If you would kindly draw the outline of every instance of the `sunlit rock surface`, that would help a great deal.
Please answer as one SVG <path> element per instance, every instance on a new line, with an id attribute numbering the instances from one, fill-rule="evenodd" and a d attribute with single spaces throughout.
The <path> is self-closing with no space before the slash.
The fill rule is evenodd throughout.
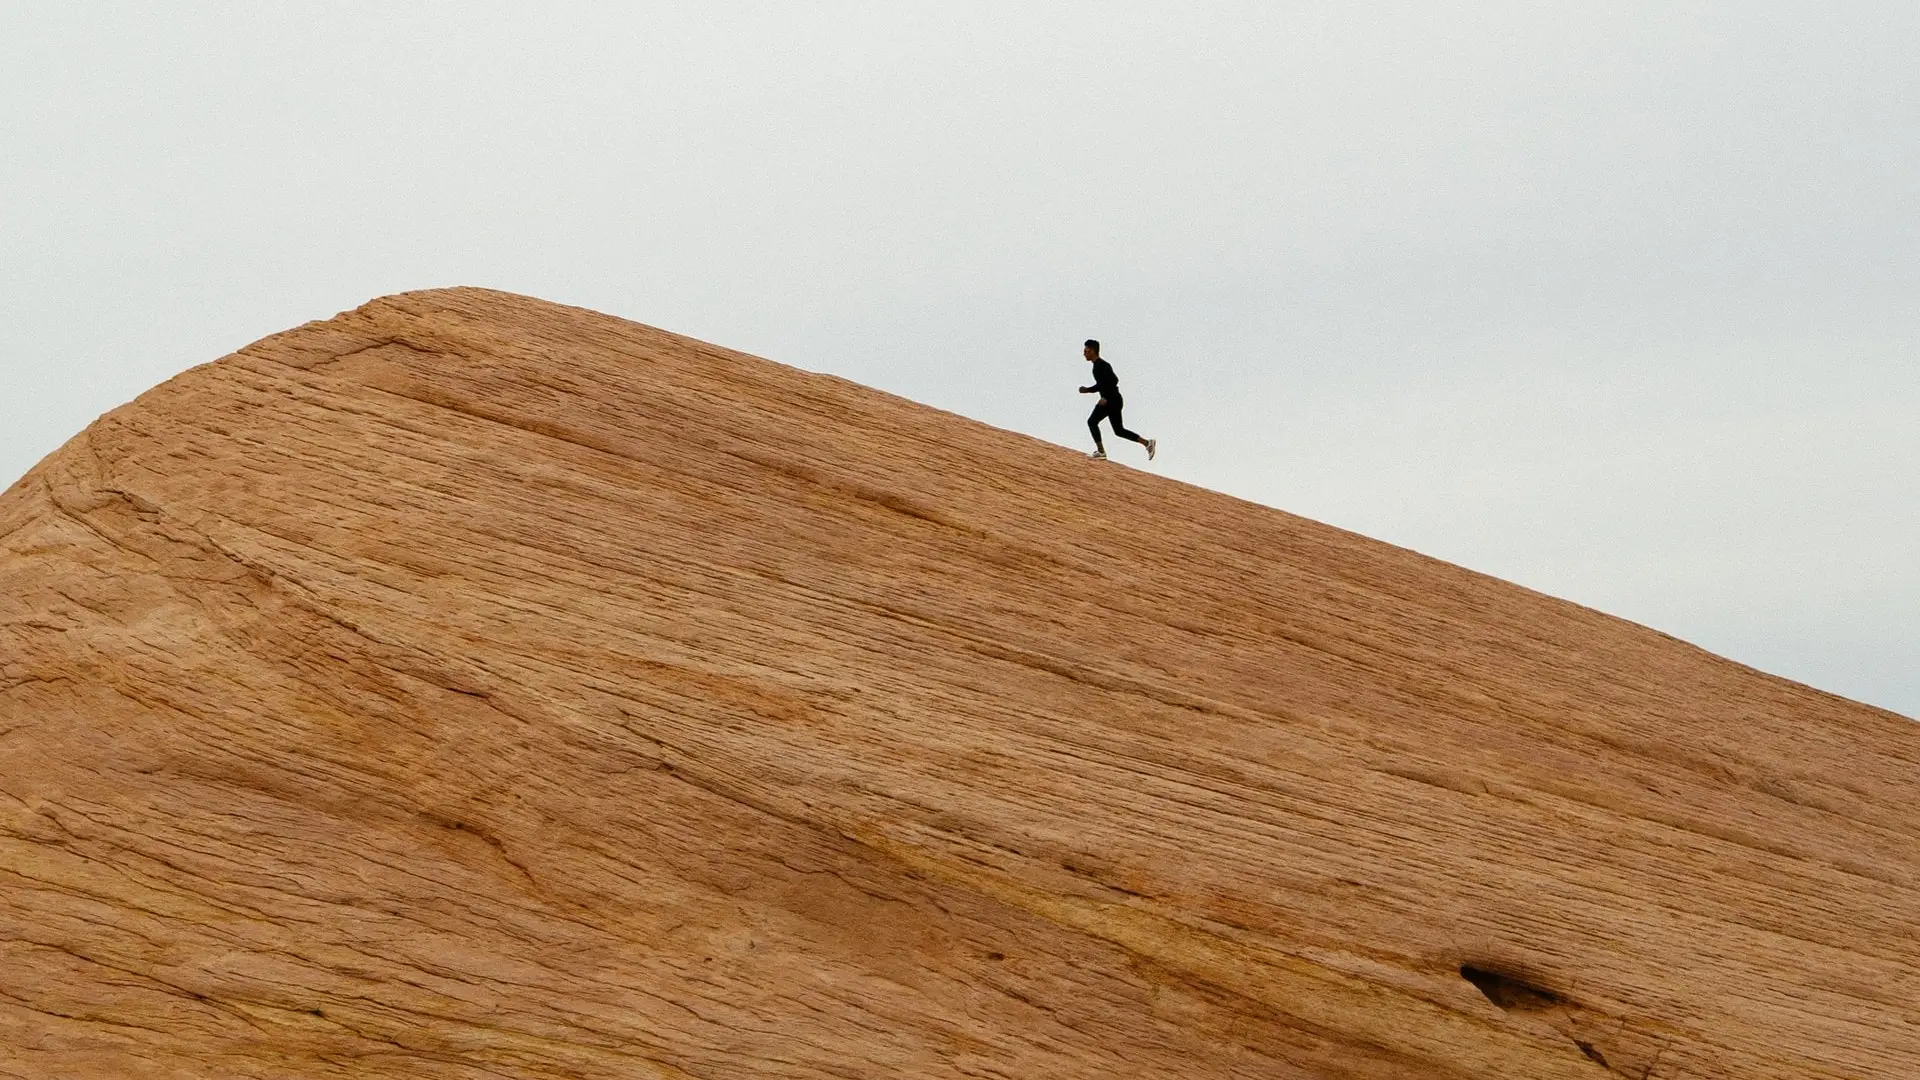
<path id="1" fill-rule="evenodd" d="M 1920 1074 L 1920 735 L 1909 721 L 1758 673 L 1643 628 L 1352 534 L 1024 438 L 872 391 L 588 312 L 477 289 L 389 297 L 186 373 L 100 421 L 0 496 L 0 1077 L 825 1077 L 1909 1078 Z"/>

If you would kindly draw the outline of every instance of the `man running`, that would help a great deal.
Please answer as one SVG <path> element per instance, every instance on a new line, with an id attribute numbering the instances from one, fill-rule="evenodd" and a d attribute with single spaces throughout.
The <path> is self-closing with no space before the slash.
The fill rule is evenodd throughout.
<path id="1" fill-rule="evenodd" d="M 1158 446 L 1156 440 L 1144 438 L 1124 427 L 1121 413 L 1123 402 L 1113 368 L 1099 356 L 1100 345 L 1097 340 L 1089 339 L 1084 343 L 1083 356 L 1092 364 L 1094 385 L 1081 387 L 1079 393 L 1099 393 L 1100 400 L 1087 421 L 1096 446 L 1091 458 L 1102 460 L 1107 458 L 1099 425 L 1102 419 L 1110 419 L 1114 435 L 1145 445 L 1150 462 L 1154 457 Z"/>

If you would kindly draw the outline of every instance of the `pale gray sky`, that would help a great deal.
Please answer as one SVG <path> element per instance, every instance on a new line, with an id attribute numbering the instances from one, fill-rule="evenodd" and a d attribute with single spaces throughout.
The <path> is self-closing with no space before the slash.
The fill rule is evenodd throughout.
<path id="1" fill-rule="evenodd" d="M 108 4 L 69 1 L 0 6 L 0 484 L 13 479 L 102 412 L 176 372 L 277 330 L 401 289 L 476 283 L 591 307 L 869 384 L 1074 447 L 1085 445 L 1082 337 L 1103 338 L 1127 390 L 1129 424 L 1164 441 L 1157 471 L 1367 533 L 1648 624 L 1753 665 L 1914 716 L 1920 705 L 1920 5 L 1901 1 L 1264 3 Z"/>

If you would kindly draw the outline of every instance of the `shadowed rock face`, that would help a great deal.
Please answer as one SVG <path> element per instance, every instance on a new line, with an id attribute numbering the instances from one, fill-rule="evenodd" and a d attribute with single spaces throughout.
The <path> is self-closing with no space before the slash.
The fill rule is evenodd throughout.
<path id="1" fill-rule="evenodd" d="M 1338 530 L 1072 453 L 877 393 L 592 313 L 463 288 L 399 296 L 274 337 L 176 379 L 104 418 L 0 497 L 0 1077 L 1281 1077 L 1450 1078 L 1911 1077 L 1919 1074 L 1920 734 L 1904 719 L 1762 675 L 1648 630 Z"/>

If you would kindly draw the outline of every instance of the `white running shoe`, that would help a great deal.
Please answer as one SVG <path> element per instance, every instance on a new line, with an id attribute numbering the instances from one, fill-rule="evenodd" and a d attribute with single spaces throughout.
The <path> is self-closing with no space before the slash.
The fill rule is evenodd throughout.
<path id="1" fill-rule="evenodd" d="M 1090 456 L 1093 460 L 1105 460 L 1107 455 L 1103 448 L 1095 450 Z"/>
<path id="2" fill-rule="evenodd" d="M 1150 462 L 1154 459 L 1157 449 L 1157 440 L 1149 438 L 1145 440 L 1145 445 Z"/>

